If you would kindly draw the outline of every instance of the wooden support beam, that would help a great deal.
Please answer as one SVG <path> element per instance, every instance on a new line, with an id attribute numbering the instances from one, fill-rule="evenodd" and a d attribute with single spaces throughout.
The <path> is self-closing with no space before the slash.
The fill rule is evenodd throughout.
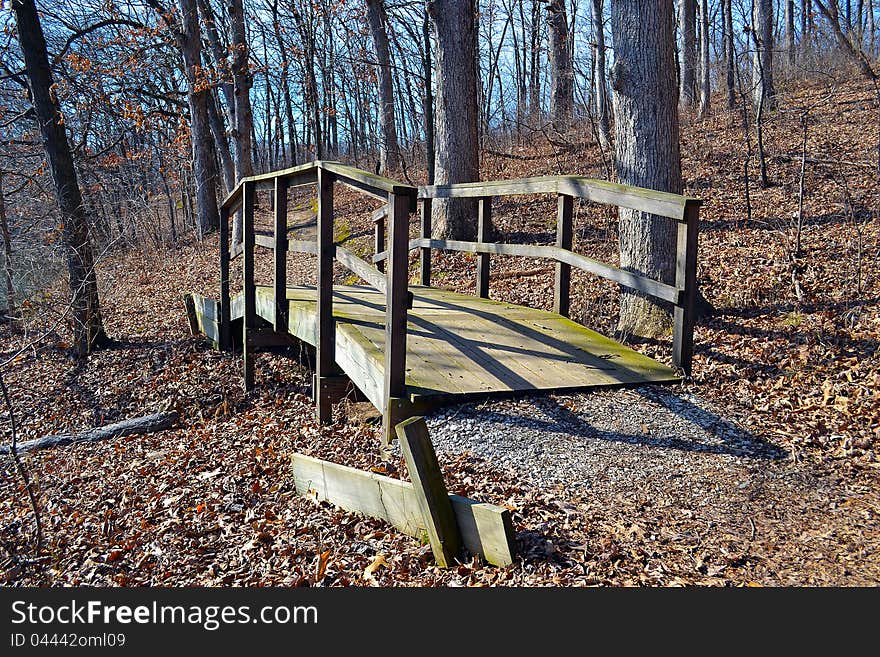
<path id="1" fill-rule="evenodd" d="M 372 472 L 368 472 L 295 453 L 292 459 L 292 467 L 297 494 L 317 500 L 329 502 L 348 511 L 357 512 L 386 521 L 403 533 L 427 541 L 426 524 L 419 507 L 412 484 Z M 449 495 L 465 549 L 470 553 L 479 555 L 485 562 L 503 567 L 513 564 L 514 554 L 514 534 L 509 510 L 492 504 L 481 503 L 456 495 Z"/>
<path id="2" fill-rule="evenodd" d="M 288 192 L 287 178 L 280 177 L 275 179 L 275 187 L 274 194 L 275 200 L 274 215 L 274 261 L 273 294 L 275 307 L 274 330 L 279 333 L 286 332 L 288 319 L 287 278 L 287 259 L 288 247 L 287 224 Z"/>
<path id="3" fill-rule="evenodd" d="M 254 386 L 254 373 L 253 350 L 248 338 L 248 333 L 257 327 L 256 298 L 256 288 L 254 274 L 254 253 L 255 247 L 254 216 L 255 184 L 251 182 L 246 182 L 243 188 L 242 219 L 243 235 L 243 287 L 244 309 L 242 328 L 242 340 L 244 387 L 246 391 L 252 390 Z"/>
<path id="4" fill-rule="evenodd" d="M 201 332 L 193 298 L 193 294 L 184 294 L 183 298 L 191 335 L 196 336 L 200 334 Z"/>
<path id="5" fill-rule="evenodd" d="M 385 246 L 386 234 L 385 227 L 387 212 L 387 206 L 382 206 L 383 213 L 374 213 L 374 255 L 385 251 Z M 375 264 L 380 272 L 385 272 L 385 266 L 384 261 L 379 261 Z"/>
<path id="6" fill-rule="evenodd" d="M 316 413 L 320 423 L 329 423 L 332 419 L 332 407 L 328 396 L 323 391 L 325 381 L 335 372 L 335 325 L 333 317 L 332 297 L 333 293 L 333 266 L 336 248 L 333 239 L 334 207 L 333 175 L 319 166 L 318 171 L 318 202 L 317 225 L 318 263 L 317 288 L 316 364 L 316 386 L 315 391 Z"/>
<path id="7" fill-rule="evenodd" d="M 432 227 L 432 198 L 424 198 L 421 203 L 420 237 L 424 239 L 431 239 Z M 431 280 L 431 247 L 422 247 L 420 251 L 420 284 L 423 286 L 430 286 Z"/>
<path id="8" fill-rule="evenodd" d="M 573 197 L 561 194 L 558 197 L 556 247 L 571 251 L 573 242 Z M 554 296 L 554 312 L 567 317 L 570 315 L 570 297 L 571 265 L 563 262 L 557 262 L 555 273 Z"/>
<path id="9" fill-rule="evenodd" d="M 220 211 L 219 242 L 220 282 L 220 322 L 219 349 L 227 351 L 232 349 L 231 314 L 230 273 L 229 246 L 229 226 L 230 210 L 224 206 Z"/>
<path id="10" fill-rule="evenodd" d="M 391 193 L 388 198 L 391 211 L 389 225 L 389 251 L 390 255 L 387 269 L 385 339 L 384 400 L 405 397 L 406 338 L 407 324 L 408 286 L 409 219 L 410 197 Z M 393 426 L 386 412 L 384 437 L 386 446 L 393 437 Z"/>
<path id="11" fill-rule="evenodd" d="M 684 371 L 687 376 L 692 375 L 693 337 L 696 313 L 697 291 L 697 258 L 699 227 L 699 201 L 688 200 L 685 209 L 685 221 L 678 224 L 676 259 L 676 287 L 683 291 L 674 311 L 673 344 L 673 363 Z"/>
<path id="12" fill-rule="evenodd" d="M 461 536 L 444 482 L 442 473 L 423 417 L 413 417 L 397 425 L 396 431 L 412 482 L 418 504 L 425 522 L 429 540 L 437 563 L 441 567 L 452 566 L 460 556 L 461 548 Z"/>
<path id="13" fill-rule="evenodd" d="M 480 197 L 478 203 L 478 215 L 477 238 L 478 243 L 483 243 L 488 242 L 490 235 L 492 218 L 492 196 Z M 476 284 L 476 293 L 481 298 L 489 298 L 489 281 L 490 255 L 487 253 L 479 253 L 478 258 Z"/>

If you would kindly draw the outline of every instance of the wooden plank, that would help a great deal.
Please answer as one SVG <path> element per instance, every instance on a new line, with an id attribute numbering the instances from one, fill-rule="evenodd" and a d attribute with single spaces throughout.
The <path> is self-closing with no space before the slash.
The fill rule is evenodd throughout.
<path id="1" fill-rule="evenodd" d="M 373 216 L 374 228 L 374 255 L 385 251 L 386 233 L 386 218 L 388 213 L 387 205 L 382 207 L 379 211 L 375 212 Z M 375 261 L 377 268 L 380 272 L 384 272 L 384 258 L 383 260 Z"/>
<path id="2" fill-rule="evenodd" d="M 242 244 L 234 244 L 229 250 L 229 260 L 231 261 L 237 258 L 242 255 L 244 248 Z"/>
<path id="3" fill-rule="evenodd" d="M 233 214 L 241 207 L 242 199 L 242 187 L 243 181 L 239 181 L 235 188 L 229 192 L 221 204 L 220 209 L 222 210 L 226 210 L 229 215 Z"/>
<path id="4" fill-rule="evenodd" d="M 316 413 L 320 423 L 329 423 L 332 419 L 331 401 L 328 395 L 322 393 L 323 381 L 334 374 L 335 350 L 335 326 L 333 316 L 333 266 L 335 251 L 333 240 L 334 206 L 333 176 L 324 169 L 319 167 L 318 172 L 318 200 L 317 229 L 318 261 L 316 319 L 316 372 L 318 388 L 315 392 Z"/>
<path id="5" fill-rule="evenodd" d="M 191 335 L 195 336 L 200 334 L 200 330 L 198 318 L 196 312 L 192 294 L 184 294 L 183 299 L 184 303 Z"/>
<path id="6" fill-rule="evenodd" d="M 426 198 L 421 201 L 420 234 L 421 238 L 430 239 L 432 235 L 432 199 Z M 420 249 L 419 261 L 420 263 L 420 284 L 429 288 L 431 280 L 431 251 L 430 247 L 424 248 Z M 412 241 L 409 249 L 413 248 Z"/>
<path id="7" fill-rule="evenodd" d="M 573 243 L 573 197 L 561 194 L 558 196 L 556 244 L 558 248 L 571 251 Z M 554 312 L 567 317 L 570 313 L 570 295 L 571 265 L 557 261 L 555 270 L 554 291 Z"/>
<path id="8" fill-rule="evenodd" d="M 374 288 L 380 292 L 385 293 L 387 288 L 387 283 L 385 275 L 349 250 L 337 245 L 335 248 L 335 259 L 352 272 L 368 283 Z"/>
<path id="9" fill-rule="evenodd" d="M 428 536 L 436 562 L 441 567 L 451 567 L 460 555 L 461 547 L 461 537 L 439 464 L 423 417 L 413 417 L 396 425 L 396 431 L 411 480 L 419 508 L 425 522 Z"/>
<path id="10" fill-rule="evenodd" d="M 215 343 L 219 345 L 221 335 L 220 333 L 219 318 L 221 313 L 218 302 L 212 299 L 206 298 L 198 294 L 188 294 L 186 296 L 189 300 L 188 307 L 191 304 L 193 316 L 195 320 L 195 331 L 193 335 L 203 334 Z M 190 318 L 190 325 L 192 330 L 192 318 Z M 187 307 L 188 316 L 191 309 Z"/>
<path id="11" fill-rule="evenodd" d="M 488 241 L 490 235 L 492 216 L 492 197 L 480 197 L 478 201 L 478 215 L 477 238 L 478 243 L 484 243 Z M 490 256 L 487 252 L 478 254 L 476 285 L 476 292 L 478 297 L 483 298 L 489 298 L 489 278 Z"/>
<path id="12" fill-rule="evenodd" d="M 273 214 L 274 242 L 273 277 L 273 297 L 275 309 L 273 320 L 275 331 L 280 333 L 286 331 L 288 310 L 287 293 L 287 259 L 288 247 L 287 224 L 288 196 L 288 180 L 283 177 L 277 177 L 275 181 L 274 195 L 275 203 Z"/>
<path id="13" fill-rule="evenodd" d="M 394 180 L 377 175 L 334 161 L 320 161 L 318 164 L 320 168 L 335 174 L 337 181 L 354 187 L 383 199 L 387 199 L 389 194 L 408 197 L 409 202 L 408 211 L 414 211 L 418 189 L 412 186 L 401 184 Z"/>
<path id="14" fill-rule="evenodd" d="M 317 178 L 317 174 L 318 162 L 311 162 L 276 171 L 251 176 L 243 180 L 258 183 L 268 181 L 273 182 L 275 178 L 282 177 L 287 178 L 288 186 L 293 186 L 301 184 L 310 184 L 316 182 Z"/>
<path id="15" fill-rule="evenodd" d="M 697 258 L 699 227 L 699 203 L 689 203 L 686 208 L 685 222 L 678 225 L 676 257 L 676 286 L 684 292 L 679 303 L 674 309 L 673 344 L 673 363 L 684 371 L 689 377 L 692 371 L 693 343 L 697 296 Z"/>
<path id="16" fill-rule="evenodd" d="M 221 350 L 228 351 L 232 349 L 231 317 L 230 276 L 229 243 L 229 226 L 230 210 L 224 207 L 220 211 L 220 222 L 218 239 L 220 271 L 220 320 L 218 345 Z"/>
<path id="17" fill-rule="evenodd" d="M 257 233 L 254 237 L 255 246 L 272 250 L 274 250 L 275 246 L 275 241 L 274 237 Z"/>
<path id="18" fill-rule="evenodd" d="M 412 484 L 375 473 L 364 471 L 295 453 L 291 461 L 297 494 L 321 501 L 327 501 L 347 511 L 356 512 L 384 520 L 402 532 L 421 540 L 427 540 L 425 522 L 416 499 Z M 458 524 L 463 545 L 470 553 L 480 555 L 483 560 L 494 565 L 504 567 L 513 563 L 514 551 L 514 537 L 509 510 L 491 504 L 481 503 L 455 495 L 449 495 Z"/>
<path id="19" fill-rule="evenodd" d="M 559 176 L 545 176 L 532 178 L 495 181 L 486 181 L 445 185 L 419 186 L 419 198 L 476 198 L 488 196 L 503 196 L 528 194 L 557 193 Z"/>
<path id="20" fill-rule="evenodd" d="M 558 189 L 559 193 L 587 199 L 593 202 L 632 209 L 666 217 L 679 221 L 683 219 L 685 206 L 688 199 L 683 196 L 649 189 L 618 184 L 603 180 L 583 178 L 574 176 L 564 176 L 559 178 Z"/>
<path id="21" fill-rule="evenodd" d="M 385 331 L 385 370 L 384 401 L 405 396 L 405 381 L 408 295 L 408 241 L 410 197 L 390 193 L 388 201 L 392 209 L 389 224 L 389 246 L 390 256 L 387 273 Z M 386 412 L 384 437 L 386 445 L 392 440 L 393 427 Z"/>
<path id="22" fill-rule="evenodd" d="M 256 289 L 254 275 L 254 248 L 255 244 L 254 217 L 255 185 L 251 182 L 246 182 L 243 188 L 243 194 L 244 198 L 242 208 L 243 232 L 243 284 L 244 312 L 242 326 L 242 342 L 244 387 L 246 391 L 252 390 L 254 386 L 254 355 L 248 339 L 248 332 L 256 328 Z"/>
<path id="23" fill-rule="evenodd" d="M 673 303 L 677 302 L 679 294 L 678 288 L 637 274 L 632 273 L 572 252 L 553 246 L 493 243 L 482 243 L 454 240 L 416 239 L 416 246 L 456 251 L 554 259 L 663 300 Z"/>
<path id="24" fill-rule="evenodd" d="M 307 253 L 317 255 L 319 251 L 317 242 L 313 241 L 292 240 L 288 240 L 287 247 L 288 252 Z"/>

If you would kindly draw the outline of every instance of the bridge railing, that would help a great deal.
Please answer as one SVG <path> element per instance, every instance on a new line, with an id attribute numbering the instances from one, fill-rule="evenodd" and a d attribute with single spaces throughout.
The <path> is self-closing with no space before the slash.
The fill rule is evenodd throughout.
<path id="1" fill-rule="evenodd" d="M 526 179 L 418 187 L 418 196 L 421 206 L 420 237 L 409 241 L 409 250 L 420 249 L 420 284 L 431 286 L 431 249 L 477 253 L 476 293 L 486 299 L 489 291 L 489 261 L 491 254 L 550 259 L 556 261 L 554 292 L 554 312 L 569 316 L 571 268 L 575 267 L 657 299 L 670 303 L 673 307 L 673 362 L 690 376 L 692 366 L 694 325 L 697 294 L 697 251 L 700 201 L 679 195 L 612 183 L 607 181 L 570 176 L 547 176 Z M 668 284 L 573 252 L 573 202 L 576 197 L 593 202 L 641 211 L 668 218 L 677 222 L 675 284 Z M 558 197 L 556 224 L 556 244 L 552 246 L 488 242 L 493 197 L 526 194 L 554 194 Z M 478 200 L 477 242 L 432 239 L 431 215 L 433 199 L 474 198 Z M 379 266 L 389 257 L 389 251 L 383 249 L 386 208 L 374 214 L 376 253 L 371 260 Z"/>
<path id="2" fill-rule="evenodd" d="M 239 256 L 243 257 L 243 296 L 244 306 L 242 335 L 245 387 L 251 389 L 254 379 L 252 347 L 256 345 L 257 318 L 254 255 L 256 246 L 274 250 L 273 297 L 276 332 L 286 332 L 289 314 L 286 262 L 288 252 L 310 253 L 317 256 L 317 323 L 315 328 L 316 364 L 314 395 L 318 417 L 324 423 L 331 419 L 332 384 L 337 374 L 335 363 L 335 327 L 333 317 L 333 262 L 338 262 L 386 296 L 384 385 L 381 394 L 386 422 L 394 421 L 396 401 L 405 395 L 405 375 L 407 308 L 409 304 L 408 277 L 408 248 L 409 214 L 416 209 L 417 189 L 337 162 L 318 161 L 288 169 L 242 179 L 222 203 L 219 239 L 221 293 L 220 306 L 220 346 L 226 350 L 232 347 L 231 321 L 230 262 Z M 334 241 L 334 186 L 335 182 L 382 200 L 389 209 L 389 264 L 385 273 Z M 287 200 L 289 187 L 317 185 L 317 239 L 313 241 L 289 240 L 287 224 Z M 257 190 L 270 190 L 274 197 L 272 235 L 257 233 L 254 224 L 254 199 Z M 242 215 L 241 243 L 231 247 L 229 219 L 236 211 Z"/>

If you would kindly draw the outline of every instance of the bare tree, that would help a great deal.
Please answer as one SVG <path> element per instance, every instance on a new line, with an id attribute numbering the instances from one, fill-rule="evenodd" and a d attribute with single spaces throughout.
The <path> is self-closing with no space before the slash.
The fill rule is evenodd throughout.
<path id="1" fill-rule="evenodd" d="M 794 0 L 783 0 L 784 8 L 785 38 L 785 43 L 786 63 L 790 71 L 794 68 L 796 51 L 795 40 Z"/>
<path id="2" fill-rule="evenodd" d="M 696 79 L 696 0 L 678 0 L 679 22 L 681 37 L 680 80 L 680 102 L 687 107 L 693 107 L 696 103 L 695 85 Z"/>
<path id="3" fill-rule="evenodd" d="M 396 171 L 399 167 L 399 150 L 398 146 L 394 91 L 388 37 L 386 29 L 386 14 L 383 0 L 366 0 L 367 15 L 377 63 L 379 89 L 380 167 L 382 172 L 388 173 Z"/>
<path id="4" fill-rule="evenodd" d="M 547 8 L 547 18 L 550 48 L 551 85 L 550 108 L 551 118 L 554 128 L 560 132 L 565 132 L 570 127 L 574 104 L 574 73 L 572 63 L 570 33 L 564 0 L 549 0 Z"/>
<path id="5" fill-rule="evenodd" d="M 252 135 L 254 130 L 252 108 L 250 100 L 250 91 L 253 80 L 249 67 L 248 43 L 246 37 L 243 4 L 243 0 L 230 0 L 227 8 L 231 30 L 232 63 L 231 67 L 235 109 L 235 121 L 232 132 L 234 146 L 236 182 L 253 174 L 253 154 Z"/>
<path id="6" fill-rule="evenodd" d="M 708 114 L 710 102 L 710 73 L 709 30 L 709 0 L 700 0 L 700 92 L 699 117 L 704 118 Z"/>
<path id="7" fill-rule="evenodd" d="M 45 40 L 34 0 L 14 0 L 12 6 L 15 13 L 19 41 L 24 59 L 33 107 L 40 129 L 43 147 L 50 167 L 63 227 L 62 235 L 68 271 L 73 335 L 73 354 L 78 357 L 85 356 L 108 341 L 102 322 L 92 246 L 89 239 L 88 221 L 73 159 L 49 62 Z"/>
<path id="8" fill-rule="evenodd" d="M 436 185 L 479 181 L 476 15 L 475 0 L 434 0 L 427 5 L 435 27 L 437 72 L 436 143 Z M 439 199 L 433 203 L 433 233 L 438 237 L 469 240 L 476 236 L 476 202 L 471 199 L 452 199 L 443 201 Z"/>
<path id="9" fill-rule="evenodd" d="M 736 65 L 734 39 L 734 32 L 732 12 L 732 4 L 733 0 L 722 0 L 723 26 L 723 48 L 725 68 L 725 80 L 727 103 L 728 109 L 733 109 L 736 105 Z"/>
<path id="10" fill-rule="evenodd" d="M 774 35 L 773 0 L 754 0 L 753 21 L 751 30 L 753 43 L 753 101 L 755 106 L 763 105 L 764 109 L 775 107 L 775 90 L 773 78 L 773 63 Z"/>
<path id="11" fill-rule="evenodd" d="M 595 44 L 595 79 L 594 86 L 597 120 L 597 130 L 600 144 L 603 150 L 607 150 L 610 146 L 610 123 L 607 96 L 606 63 L 605 53 L 604 22 L 603 0 L 591 0 L 592 16 Z"/>
<path id="12" fill-rule="evenodd" d="M 611 19 L 616 59 L 610 75 L 614 92 L 616 167 L 621 183 L 677 193 L 682 191 L 679 139 L 678 98 L 675 75 L 673 0 L 632 0 L 626 3 L 613 2 Z M 621 209 L 619 214 L 620 232 L 620 263 L 622 268 L 671 284 L 675 277 L 676 228 L 670 220 L 633 210 Z M 668 331 L 671 322 L 668 308 L 629 290 L 622 290 L 618 328 L 621 333 L 656 338 Z"/>

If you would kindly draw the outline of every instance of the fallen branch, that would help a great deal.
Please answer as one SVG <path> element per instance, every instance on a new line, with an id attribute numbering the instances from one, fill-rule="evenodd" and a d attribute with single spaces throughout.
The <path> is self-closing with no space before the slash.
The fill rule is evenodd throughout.
<path id="1" fill-rule="evenodd" d="M 174 410 L 126 420 L 76 434 L 61 434 L 47 436 L 18 444 L 15 452 L 26 452 L 51 447 L 68 445 L 85 442 L 95 442 L 135 434 L 149 433 L 170 428 L 177 422 L 178 414 Z M 0 454 L 10 454 L 10 445 L 1 445 Z"/>

